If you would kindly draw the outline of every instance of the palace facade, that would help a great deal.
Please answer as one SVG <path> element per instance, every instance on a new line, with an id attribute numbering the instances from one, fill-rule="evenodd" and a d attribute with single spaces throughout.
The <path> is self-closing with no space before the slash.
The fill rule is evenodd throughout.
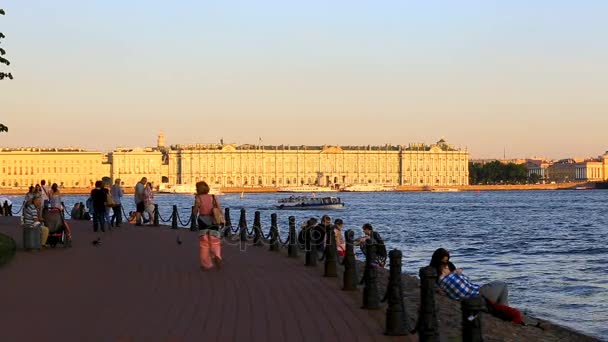
<path id="1" fill-rule="evenodd" d="M 456 149 L 442 140 L 430 145 L 423 144 L 371 146 L 272 146 L 221 144 L 208 144 L 164 146 L 164 137 L 161 132 L 156 148 L 118 148 L 108 154 L 77 149 L 0 149 L 1 187 L 27 187 L 44 179 L 51 183 L 55 182 L 66 187 L 91 187 L 95 181 L 109 175 L 113 179 L 120 178 L 125 186 L 135 185 L 144 175 L 153 183 L 192 184 L 204 179 L 211 185 L 226 187 L 286 187 L 300 185 L 314 185 L 340 187 L 355 184 L 373 184 L 411 186 L 459 186 L 468 185 L 468 167 L 469 155 L 466 150 Z"/>

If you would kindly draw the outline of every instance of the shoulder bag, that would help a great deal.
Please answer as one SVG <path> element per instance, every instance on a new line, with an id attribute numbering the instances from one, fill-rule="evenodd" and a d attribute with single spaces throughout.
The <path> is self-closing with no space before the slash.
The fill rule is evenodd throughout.
<path id="1" fill-rule="evenodd" d="M 223 214 L 219 206 L 215 197 L 215 195 L 212 195 L 213 203 L 212 211 L 213 223 L 217 225 L 224 225 L 225 223 L 225 219 Z"/>

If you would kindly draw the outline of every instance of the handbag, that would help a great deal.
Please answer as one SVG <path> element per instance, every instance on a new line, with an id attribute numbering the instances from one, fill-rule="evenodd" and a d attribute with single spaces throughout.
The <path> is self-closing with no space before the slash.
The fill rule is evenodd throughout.
<path id="1" fill-rule="evenodd" d="M 215 195 L 212 195 L 213 203 L 212 211 L 213 223 L 217 225 L 224 225 L 225 223 L 225 219 L 223 214 L 216 200 Z"/>
<path id="2" fill-rule="evenodd" d="M 106 207 L 112 207 L 116 206 L 116 203 L 113 199 L 113 198 L 109 191 L 106 195 Z"/>

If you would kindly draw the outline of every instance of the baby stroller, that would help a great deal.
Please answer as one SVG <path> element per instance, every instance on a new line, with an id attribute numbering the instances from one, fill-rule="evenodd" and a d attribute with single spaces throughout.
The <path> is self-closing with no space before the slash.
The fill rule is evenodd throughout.
<path id="1" fill-rule="evenodd" d="M 44 218 L 45 224 L 49 229 L 49 235 L 47 241 L 51 248 L 55 248 L 57 244 L 61 244 L 65 247 L 67 247 L 66 241 L 67 239 L 65 231 L 65 223 L 63 219 L 62 212 L 59 208 L 50 208 L 45 211 Z"/>

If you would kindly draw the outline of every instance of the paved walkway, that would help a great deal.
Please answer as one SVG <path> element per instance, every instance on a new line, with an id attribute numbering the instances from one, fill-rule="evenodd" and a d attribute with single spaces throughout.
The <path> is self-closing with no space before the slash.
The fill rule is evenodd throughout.
<path id="1" fill-rule="evenodd" d="M 383 311 L 372 312 L 360 309 L 361 294 L 341 291 L 338 279 L 323 278 L 321 269 L 305 268 L 301 260 L 288 259 L 284 254 L 271 253 L 264 247 L 249 247 L 245 253 L 233 246 L 224 246 L 224 267 L 221 271 L 203 272 L 199 269 L 196 234 L 180 230 L 182 245 L 176 243 L 177 231 L 168 228 L 124 226 L 113 231 L 99 234 L 92 233 L 91 222 L 70 221 L 74 237 L 74 247 L 68 250 L 61 247 L 35 252 L 22 252 L 22 234 L 16 217 L 0 217 L 0 232 L 13 236 L 20 249 L 12 261 L 0 270 L 1 321 L 0 340 L 5 341 L 251 341 L 382 341 L 391 339 L 383 335 Z M 102 244 L 96 247 L 90 243 L 100 235 Z"/>

